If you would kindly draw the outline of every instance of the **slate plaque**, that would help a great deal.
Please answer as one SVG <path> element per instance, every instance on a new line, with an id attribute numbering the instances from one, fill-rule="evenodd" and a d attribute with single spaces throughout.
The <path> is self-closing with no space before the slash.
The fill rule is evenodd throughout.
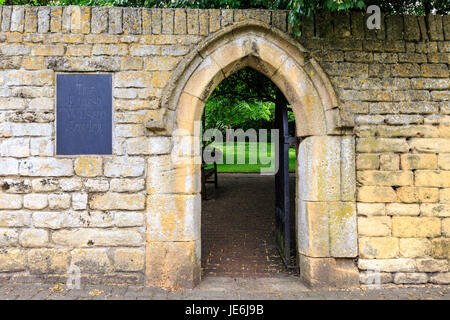
<path id="1" fill-rule="evenodd" d="M 107 154 L 112 154 L 112 78 L 111 74 L 57 74 L 57 108 L 56 129 L 57 133 L 56 142 L 57 146 L 56 151 L 57 155 Z"/>

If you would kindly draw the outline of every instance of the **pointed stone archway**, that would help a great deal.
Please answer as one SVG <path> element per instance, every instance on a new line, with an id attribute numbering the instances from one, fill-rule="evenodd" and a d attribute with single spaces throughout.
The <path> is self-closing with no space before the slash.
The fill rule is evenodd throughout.
<path id="1" fill-rule="evenodd" d="M 309 285 L 316 286 L 346 287 L 360 284 L 358 272 L 353 260 L 357 255 L 357 231 L 356 227 L 354 138 L 344 127 L 340 120 L 338 102 L 332 86 L 321 68 L 303 47 L 283 33 L 256 22 L 246 22 L 225 28 L 202 41 L 178 67 L 164 91 L 159 117 L 147 120 L 147 128 L 155 130 L 166 130 L 173 138 L 173 155 L 149 160 L 147 186 L 149 193 L 147 207 L 146 285 L 172 289 L 191 288 L 200 282 L 200 222 L 201 210 L 200 187 L 200 169 L 197 122 L 201 120 L 204 104 L 217 85 L 230 74 L 244 67 L 249 66 L 264 74 L 278 86 L 292 107 L 296 123 L 296 134 L 301 140 L 297 156 L 296 173 L 296 233 L 301 276 Z"/>

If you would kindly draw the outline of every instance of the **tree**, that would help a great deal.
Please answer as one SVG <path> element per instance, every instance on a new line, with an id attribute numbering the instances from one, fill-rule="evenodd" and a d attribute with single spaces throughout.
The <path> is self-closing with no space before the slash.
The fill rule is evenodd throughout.
<path id="1" fill-rule="evenodd" d="M 384 14 L 404 14 L 404 13 L 421 15 L 430 13 L 443 14 L 449 14 L 450 10 L 450 2 L 447 0 L 0 0 L 0 4 L 11 5 L 61 5 L 112 6 L 135 7 L 170 8 L 217 8 L 244 9 L 251 8 L 274 9 L 280 9 L 289 10 L 289 22 L 297 36 L 301 34 L 301 28 L 306 18 L 312 18 L 318 10 L 327 10 L 335 12 L 347 12 L 350 10 L 363 10 L 369 5 L 374 4 L 378 5 Z"/>
<path id="2" fill-rule="evenodd" d="M 225 132 L 226 129 L 235 129 L 240 128 L 246 130 L 250 128 L 270 129 L 273 128 L 274 112 L 277 93 L 278 89 L 274 83 L 262 74 L 250 68 L 245 68 L 231 75 L 220 83 L 210 96 L 205 107 L 205 128 L 215 128 Z M 289 111 L 290 117 L 290 121 L 294 122 L 293 113 Z"/>

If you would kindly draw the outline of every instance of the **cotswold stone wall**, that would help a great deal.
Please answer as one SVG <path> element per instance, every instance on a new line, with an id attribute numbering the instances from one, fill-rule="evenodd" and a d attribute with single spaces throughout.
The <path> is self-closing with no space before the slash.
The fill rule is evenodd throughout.
<path id="1" fill-rule="evenodd" d="M 163 193 L 176 177 L 166 163 L 173 146 L 171 119 L 175 117 L 176 107 L 162 113 L 160 108 L 168 88 L 179 74 L 174 71 L 201 41 L 234 24 L 256 21 L 260 24 L 289 35 L 286 12 L 262 10 L 209 10 L 63 7 L 0 7 L 0 275 L 13 281 L 38 278 L 54 281 L 64 279 L 71 263 L 79 266 L 86 281 L 107 283 L 144 283 L 172 287 L 178 285 L 169 271 L 184 270 L 183 261 L 192 260 L 200 239 L 198 220 L 187 220 L 185 214 L 200 206 L 199 193 L 173 192 L 156 201 L 153 195 Z M 406 283 L 450 283 L 450 121 L 449 86 L 450 20 L 448 16 L 405 17 L 383 17 L 381 31 L 366 30 L 363 13 L 347 15 L 319 14 L 304 27 L 302 38 L 296 39 L 319 64 L 336 92 L 339 111 L 335 119 L 346 134 L 354 134 L 356 141 L 356 196 L 356 204 L 358 237 L 357 260 L 361 281 L 365 283 L 372 270 L 381 272 L 383 282 Z M 113 156 L 55 156 L 55 74 L 67 72 L 97 72 L 113 74 Z M 177 239 L 173 235 L 181 232 L 184 239 L 161 249 L 161 242 Z M 320 224 L 311 225 L 309 237 L 320 231 Z"/>

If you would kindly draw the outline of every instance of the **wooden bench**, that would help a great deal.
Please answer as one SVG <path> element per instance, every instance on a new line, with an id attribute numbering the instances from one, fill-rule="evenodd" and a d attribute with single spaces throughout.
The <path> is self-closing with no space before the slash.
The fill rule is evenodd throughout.
<path id="1" fill-rule="evenodd" d="M 216 190 L 218 187 L 218 177 L 217 168 L 217 164 L 214 160 L 214 164 L 210 164 L 202 163 L 201 168 L 202 198 L 202 199 L 206 200 L 208 199 L 207 195 L 206 186 L 207 183 L 214 183 L 214 186 Z M 208 179 L 212 177 L 213 177 L 212 180 Z"/>

